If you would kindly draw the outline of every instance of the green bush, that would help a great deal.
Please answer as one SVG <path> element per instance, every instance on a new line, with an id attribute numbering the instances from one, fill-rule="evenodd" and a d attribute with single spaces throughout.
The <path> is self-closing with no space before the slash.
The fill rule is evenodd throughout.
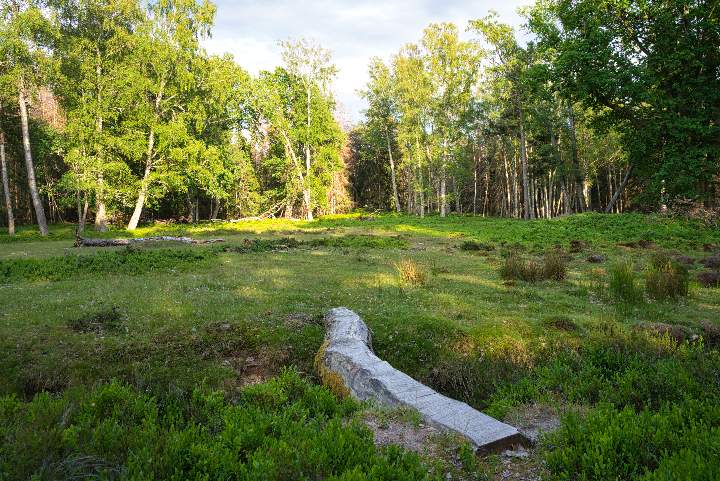
<path id="1" fill-rule="evenodd" d="M 689 290 L 689 274 L 687 268 L 673 259 L 667 253 L 660 253 L 653 256 L 650 263 L 645 272 L 645 282 L 646 292 L 651 299 L 660 300 L 676 300 L 682 297 L 687 297 Z"/>
<path id="2" fill-rule="evenodd" d="M 142 249 L 135 247 L 129 247 L 124 249 L 104 251 L 93 254 L 71 255 L 43 258 L 0 260 L 0 283 L 7 283 L 25 280 L 32 281 L 43 280 L 56 281 L 69 279 L 79 275 L 103 273 L 138 274 L 158 269 L 181 268 L 200 263 L 217 255 L 218 250 L 213 248 L 202 248 Z"/>
<path id="3" fill-rule="evenodd" d="M 546 398 L 560 399 L 569 404 L 593 405 L 599 403 L 609 403 L 619 408 L 629 406 L 635 409 L 658 409 L 664 402 L 680 402 L 685 398 L 702 399 L 712 399 L 720 396 L 720 352 L 713 350 L 707 352 L 701 344 L 679 344 L 668 337 L 657 337 L 644 333 L 608 335 L 601 333 L 590 333 L 583 347 L 578 349 L 554 347 L 552 355 L 536 356 L 539 361 L 532 371 L 515 383 L 509 382 L 498 386 L 490 399 L 490 411 L 500 417 L 504 416 L 506 408 L 534 400 Z"/>
<path id="4" fill-rule="evenodd" d="M 375 449 L 371 432 L 359 422 L 346 420 L 356 409 L 356 404 L 348 400 L 339 400 L 324 388 L 310 385 L 292 371 L 286 371 L 279 378 L 245 389 L 237 404 L 229 404 L 219 392 L 176 395 L 160 400 L 118 383 L 101 386 L 91 391 L 68 391 L 62 398 L 40 393 L 28 404 L 11 397 L 0 398 L 0 480 L 47 479 L 167 479 L 190 480 L 225 479 L 255 480 L 330 479 L 424 480 L 435 479 L 416 455 L 397 448 Z"/>
<path id="5" fill-rule="evenodd" d="M 397 249 L 407 248 L 408 244 L 406 241 L 396 236 L 355 235 L 343 235 L 343 236 L 315 239 L 308 242 L 310 246 L 317 247 L 354 248 Z"/>
<path id="6" fill-rule="evenodd" d="M 639 412 L 629 408 L 619 409 L 609 405 L 603 405 L 591 411 L 584 418 L 574 413 L 567 416 L 561 428 L 549 438 L 549 442 L 555 447 L 546 454 L 547 465 L 556 480 L 639 480 L 643 481 L 676 480 L 720 480 L 720 465 L 717 461 L 720 454 L 720 405 L 710 402 L 686 401 L 679 404 L 666 404 L 656 412 L 646 409 Z"/>
<path id="7" fill-rule="evenodd" d="M 611 266 L 609 270 L 609 276 L 608 289 L 612 297 L 618 302 L 629 304 L 635 304 L 640 303 L 643 299 L 643 293 L 637 279 L 633 264 L 629 262 L 621 262 Z"/>

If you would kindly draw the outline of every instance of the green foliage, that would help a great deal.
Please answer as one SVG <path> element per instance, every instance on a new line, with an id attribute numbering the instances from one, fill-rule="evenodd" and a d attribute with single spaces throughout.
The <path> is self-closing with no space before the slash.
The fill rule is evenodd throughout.
<path id="1" fill-rule="evenodd" d="M 392 249 L 402 249 L 408 247 L 408 242 L 398 237 L 386 236 L 360 235 L 344 235 L 346 236 L 315 239 L 309 241 L 309 245 L 314 246 L 344 248 L 348 247 L 359 248 Z"/>
<path id="2" fill-rule="evenodd" d="M 70 255 L 40 259 L 31 258 L 27 259 L 0 260 L 0 282 L 5 283 L 11 282 L 49 280 L 54 281 L 70 279 L 80 275 L 92 275 L 104 273 L 139 274 L 160 269 L 186 268 L 197 265 L 217 255 L 217 249 L 195 248 L 163 249 L 148 249 L 127 248 L 120 250 L 99 252 L 91 255 Z"/>
<path id="3" fill-rule="evenodd" d="M 651 481 L 684 479 L 689 481 L 717 479 L 720 474 L 720 466 L 716 461 L 720 451 L 720 406 L 716 403 L 705 401 L 687 400 L 676 404 L 665 404 L 657 411 L 645 409 L 638 412 L 628 407 L 621 409 L 608 405 L 602 405 L 583 416 L 571 414 L 565 418 L 562 427 L 547 440 L 554 445 L 554 449 L 546 454 L 546 460 L 555 480 L 634 480 Z"/>
<path id="4" fill-rule="evenodd" d="M 595 123 L 602 128 L 614 127 L 621 133 L 623 145 L 637 174 L 650 185 L 645 197 L 664 203 L 676 197 L 707 198 L 713 195 L 713 182 L 718 172 L 717 120 L 720 80 L 716 74 L 720 60 L 715 47 L 720 41 L 712 3 L 683 0 L 672 2 L 628 2 L 621 0 L 609 0 L 601 9 L 595 0 L 553 0 L 546 2 L 538 2 L 527 11 L 530 29 L 539 39 L 539 46 L 549 57 L 550 77 L 565 96 L 577 99 L 597 112 Z"/>
<path id="5" fill-rule="evenodd" d="M 538 355 L 538 364 L 516 383 L 503 385 L 491 396 L 489 412 L 502 417 L 509 407 L 536 399 L 559 398 L 566 404 L 593 405 L 600 403 L 608 403 L 619 409 L 629 407 L 636 410 L 649 409 L 656 411 L 668 402 L 679 403 L 686 399 L 713 401 L 720 392 L 717 376 L 720 372 L 720 353 L 716 351 L 706 351 L 701 344 L 680 344 L 666 336 L 654 336 L 639 333 L 629 334 L 594 331 L 580 349 L 563 348 L 544 359 Z"/>
<path id="6" fill-rule="evenodd" d="M 638 281 L 633 262 L 626 261 L 613 264 L 609 270 L 608 290 L 612 297 L 618 302 L 631 305 L 639 303 L 643 301 L 643 291 Z"/>
<path id="7" fill-rule="evenodd" d="M 219 392 L 198 391 L 155 398 L 119 383 L 104 385 L 94 389 L 68 391 L 62 398 L 41 394 L 26 404 L 12 397 L 0 398 L 0 471 L 5 479 L 92 477 L 107 479 L 179 479 L 194 480 L 217 479 L 390 479 L 394 480 L 435 479 L 415 456 L 396 448 L 376 449 L 370 431 L 356 421 L 345 420 L 358 407 L 350 400 L 339 401 L 325 388 L 310 385 L 294 371 L 285 371 L 276 379 L 244 389 L 235 404 L 228 403 Z"/>
<path id="8" fill-rule="evenodd" d="M 673 259 L 666 253 L 658 253 L 653 256 L 645 272 L 645 288 L 649 297 L 656 300 L 676 300 L 680 298 L 687 297 L 689 292 L 689 274 L 687 268 Z"/>

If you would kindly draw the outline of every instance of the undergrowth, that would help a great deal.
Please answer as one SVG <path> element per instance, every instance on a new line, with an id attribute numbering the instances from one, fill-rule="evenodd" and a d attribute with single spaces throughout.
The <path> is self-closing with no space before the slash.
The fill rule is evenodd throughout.
<path id="1" fill-rule="evenodd" d="M 132 247 L 120 250 L 106 251 L 91 254 L 69 255 L 45 258 L 39 258 L 0 260 L 0 284 L 22 280 L 31 281 L 45 280 L 54 281 L 69 279 L 82 274 L 110 273 L 139 274 L 158 269 L 181 268 L 191 265 L 195 265 L 214 257 L 217 253 L 215 249 L 197 248 L 157 249 L 140 249 Z"/>
<path id="2" fill-rule="evenodd" d="M 370 431 L 358 421 L 346 421 L 358 408 L 352 400 L 339 400 L 324 388 L 307 384 L 295 371 L 287 370 L 274 380 L 244 389 L 236 404 L 229 404 L 221 393 L 196 390 L 190 394 L 169 395 L 161 399 L 144 394 L 120 383 L 113 383 L 95 388 L 66 391 L 62 398 L 40 393 L 28 404 L 11 397 L 0 398 L 0 478 L 7 480 L 43 479 L 160 479 L 205 480 L 211 479 L 266 480 L 314 479 L 357 480 L 388 480 L 443 479 L 430 473 L 418 456 L 395 447 L 376 449 Z"/>
<path id="3" fill-rule="evenodd" d="M 537 364 L 516 382 L 503 385 L 490 397 L 487 413 L 501 418 L 513 407 L 540 400 L 571 406 L 580 405 L 590 407 L 584 415 L 571 411 L 565 418 L 561 429 L 546 439 L 544 454 L 554 480 L 636 480 L 703 480 L 716 479 L 720 471 L 716 460 L 720 452 L 720 406 L 717 402 L 720 391 L 720 353 L 716 350 L 707 350 L 701 342 L 679 344 L 668 336 L 660 337 L 637 333 L 601 335 L 595 333 L 578 349 L 566 348 L 548 360 L 538 357 Z"/>

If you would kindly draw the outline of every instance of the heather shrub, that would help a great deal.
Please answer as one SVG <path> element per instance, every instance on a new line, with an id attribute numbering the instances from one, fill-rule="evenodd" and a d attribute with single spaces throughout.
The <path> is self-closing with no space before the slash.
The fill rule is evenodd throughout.
<path id="1" fill-rule="evenodd" d="M 546 252 L 543 258 L 543 277 L 546 279 L 560 281 L 565 279 L 566 275 L 566 262 L 561 251 L 556 249 Z"/>
<path id="2" fill-rule="evenodd" d="M 689 290 L 689 274 L 687 268 L 664 253 L 654 255 L 650 263 L 645 272 L 645 289 L 648 297 L 657 300 L 676 300 L 682 297 L 687 297 Z"/>
<path id="3" fill-rule="evenodd" d="M 165 479 L 202 480 L 214 479 L 273 480 L 306 479 L 371 479 L 386 480 L 437 479 L 416 455 L 395 447 L 375 448 L 371 431 L 351 417 L 358 405 L 350 400 L 339 400 L 325 388 L 308 384 L 295 371 L 285 371 L 279 378 L 245 389 L 235 404 L 228 403 L 220 392 L 176 393 L 161 400 L 119 383 L 102 385 L 91 390 L 68 391 L 61 398 L 41 393 L 27 404 L 13 397 L 0 398 L 0 480 L 46 479 Z"/>

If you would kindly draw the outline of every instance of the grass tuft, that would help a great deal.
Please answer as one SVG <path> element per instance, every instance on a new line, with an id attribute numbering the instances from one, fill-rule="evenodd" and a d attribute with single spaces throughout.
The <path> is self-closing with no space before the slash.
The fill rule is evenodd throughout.
<path id="1" fill-rule="evenodd" d="M 645 272 L 645 284 L 646 292 L 651 299 L 660 300 L 676 300 L 683 297 L 687 297 L 689 292 L 689 274 L 687 268 L 671 258 L 667 253 L 657 253 L 652 258 Z"/>
<path id="2" fill-rule="evenodd" d="M 634 270 L 634 265 L 630 262 L 619 262 L 611 266 L 609 270 L 609 275 L 608 290 L 613 299 L 617 302 L 631 305 L 640 303 L 643 299 L 643 293 Z"/>
<path id="3" fill-rule="evenodd" d="M 403 259 L 394 264 L 401 282 L 407 285 L 418 287 L 426 285 L 428 278 L 426 270 L 416 262 L 410 259 Z"/>

